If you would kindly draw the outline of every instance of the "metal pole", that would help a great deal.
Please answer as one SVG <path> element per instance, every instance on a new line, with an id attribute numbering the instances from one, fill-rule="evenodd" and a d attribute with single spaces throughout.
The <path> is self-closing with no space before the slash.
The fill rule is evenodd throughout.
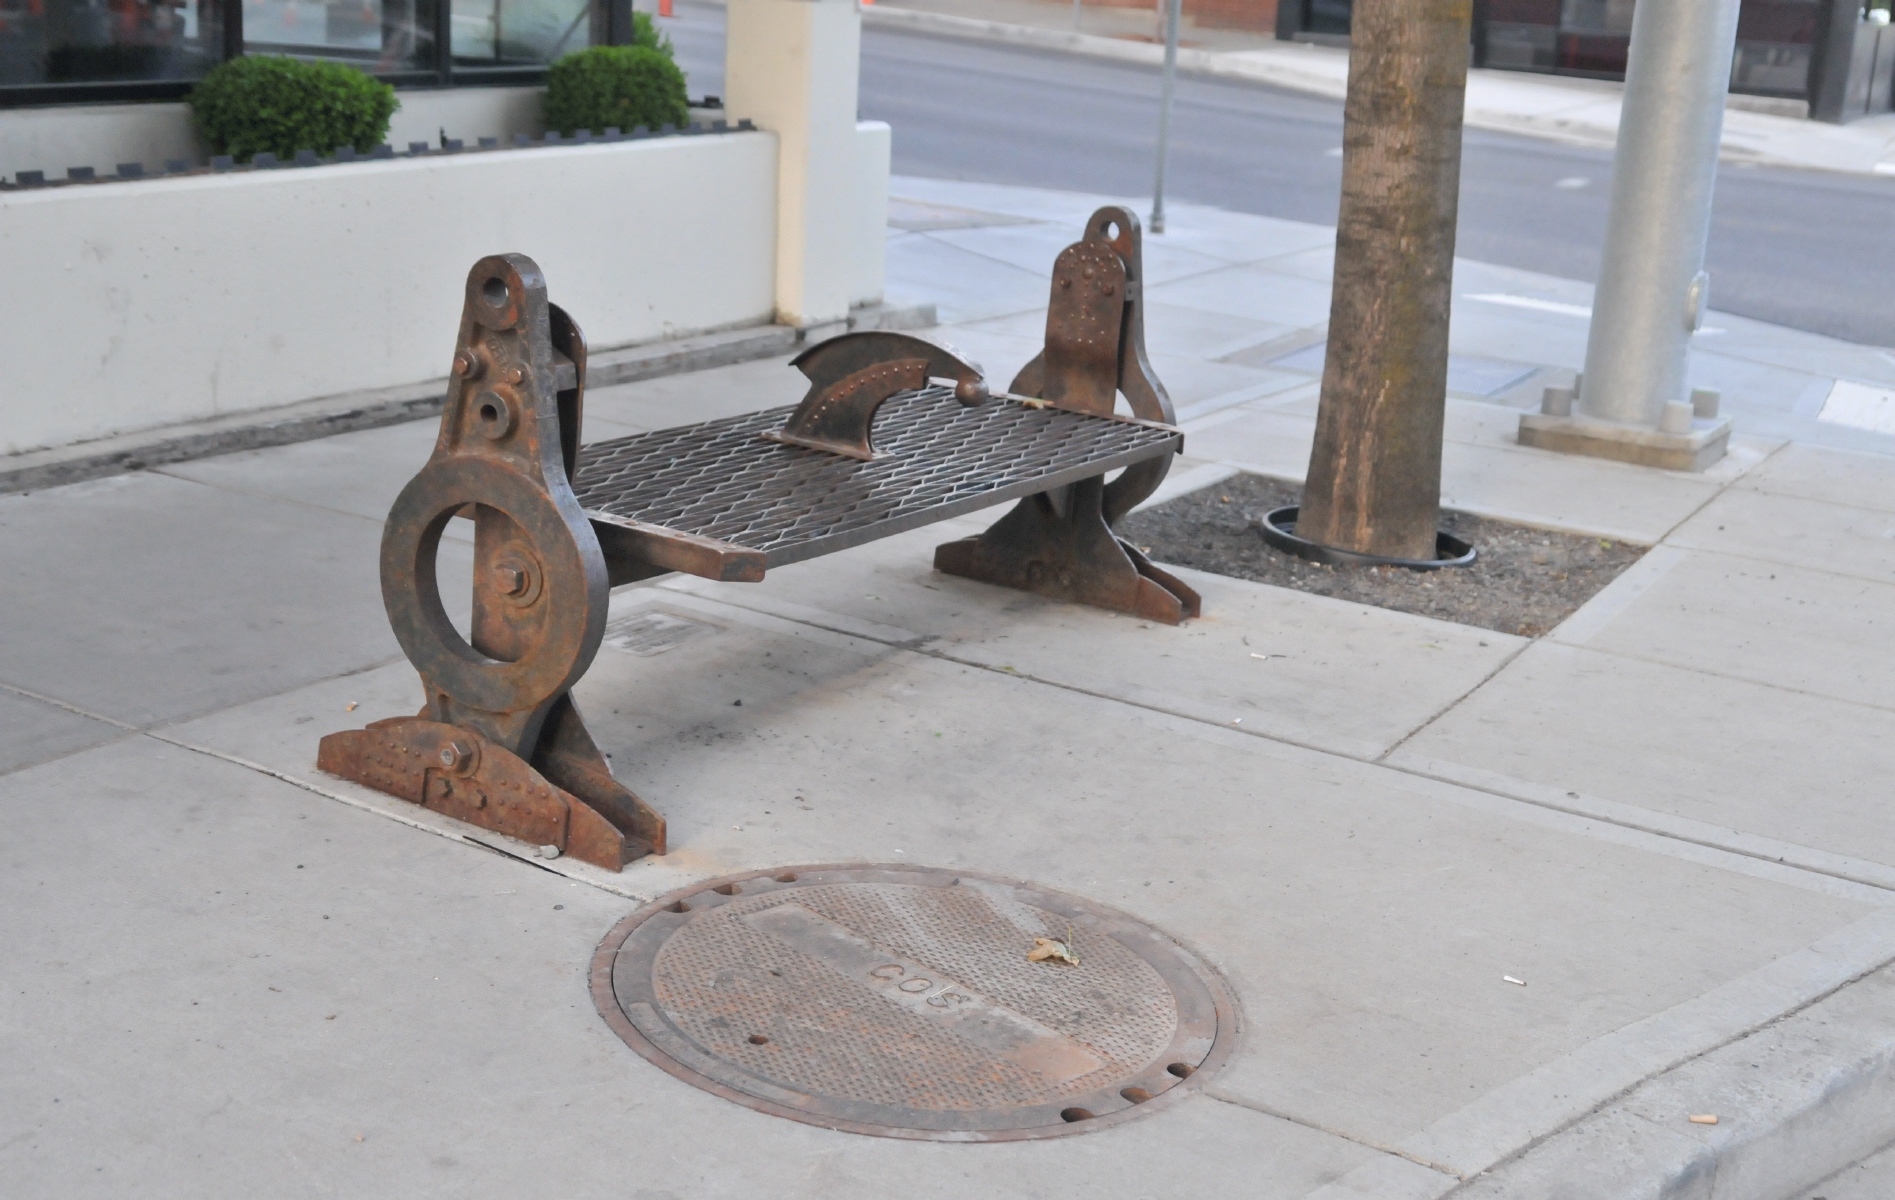
<path id="1" fill-rule="evenodd" d="M 1077 33 L 1081 32 L 1081 13 L 1083 0 L 1073 0 L 1072 25 L 1072 32 Z"/>
<path id="2" fill-rule="evenodd" d="M 1703 270 L 1725 101 L 1730 75 L 1740 0 L 1667 0 L 1635 7 L 1607 230 L 1576 413 L 1585 418 L 1677 434 L 1691 433 L 1685 390 L 1688 343 L 1700 322 L 1709 289 Z"/>
<path id="3" fill-rule="evenodd" d="M 1150 227 L 1152 234 L 1163 234 L 1165 227 L 1164 204 L 1164 186 L 1177 52 L 1182 0 L 1168 0 L 1166 27 L 1166 40 L 1162 84 L 1156 176 Z"/>

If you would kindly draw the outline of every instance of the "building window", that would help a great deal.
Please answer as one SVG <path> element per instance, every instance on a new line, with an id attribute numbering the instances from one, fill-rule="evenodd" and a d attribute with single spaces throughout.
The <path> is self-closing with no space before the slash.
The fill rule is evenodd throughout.
<path id="1" fill-rule="evenodd" d="M 402 86 L 440 86 L 455 83 L 537 83 L 546 66 L 563 54 L 592 45 L 596 34 L 619 26 L 604 19 L 599 0 L 0 0 L 0 106 L 180 97 L 213 65 L 237 54 L 278 54 L 343 61 Z"/>
<path id="2" fill-rule="evenodd" d="M 342 61 L 377 75 L 396 75 L 408 72 L 432 72 L 434 65 L 434 33 L 428 0 L 357 0 L 242 0 L 242 49 L 248 54 L 280 54 Z"/>
<path id="3" fill-rule="evenodd" d="M 1624 78 L 1635 0 L 1476 0 L 1472 34 L 1479 66 L 1616 79 Z M 1806 96 L 1819 0 L 1742 0 L 1730 87 L 1735 92 L 1790 97 Z M 1291 19 L 1279 26 L 1279 36 L 1347 36 L 1353 0 L 1282 0 Z M 1867 0 L 1869 9 L 1887 8 L 1892 0 Z"/>
<path id="4" fill-rule="evenodd" d="M 585 0 L 452 0 L 452 54 L 455 66 L 505 67 L 544 66 L 565 53 L 588 47 L 590 9 Z"/>
<path id="5" fill-rule="evenodd" d="M 105 81 L 144 83 L 197 78 L 222 58 L 222 25 L 216 0 L 197 5 L 178 0 L 0 0 L 0 85 L 73 85 Z"/>

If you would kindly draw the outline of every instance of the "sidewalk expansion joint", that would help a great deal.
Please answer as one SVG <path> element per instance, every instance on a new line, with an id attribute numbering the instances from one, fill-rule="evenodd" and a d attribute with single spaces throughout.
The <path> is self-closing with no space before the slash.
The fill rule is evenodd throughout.
<path id="1" fill-rule="evenodd" d="M 1647 824 L 1575 805 L 1565 805 L 1401 764 L 1378 761 L 1375 765 L 1410 776 L 1584 819 L 1611 825 L 1671 841 L 1700 847 L 1812 875 L 1835 879 L 1895 896 L 1895 888 L 1885 881 L 1803 862 L 1790 862 L 1783 856 L 1773 856 L 1730 843 L 1692 836 L 1654 824 Z"/>
<path id="2" fill-rule="evenodd" d="M 1377 765 L 1388 766 L 1386 760 L 1423 731 L 1451 713 L 1513 663 L 1540 639 L 1528 639 L 1496 663 L 1493 668 L 1452 700 L 1399 738 L 1371 761 Z"/>
<path id="3" fill-rule="evenodd" d="M 460 840 L 503 857 L 511 859 L 536 869 L 567 878 L 563 873 L 556 871 L 542 862 L 470 835 L 461 835 Z"/>
<path id="4" fill-rule="evenodd" d="M 560 869 L 559 865 L 540 862 L 438 824 L 432 824 L 400 810 L 405 806 L 420 814 L 434 815 L 428 810 L 393 799 L 386 806 L 349 795 L 288 772 L 278 770 L 242 757 L 167 735 L 160 731 L 146 730 L 143 735 L 161 743 L 204 756 L 268 777 L 319 797 L 389 819 L 415 830 L 450 841 L 470 845 L 484 852 L 496 854 L 639 904 L 647 903 L 655 894 L 608 882 L 594 876 Z M 562 858 L 557 862 L 562 865 L 569 861 Z"/>
<path id="5" fill-rule="evenodd" d="M 55 753 L 43 758 L 24 761 L 0 770 L 0 778 L 43 767 L 124 742 L 128 738 L 139 736 L 142 731 L 134 730 L 125 730 L 102 741 Z"/>
<path id="6" fill-rule="evenodd" d="M 940 238 L 935 234 L 955 230 L 917 230 L 912 232 L 939 245 L 978 257 L 1028 276 L 1037 283 L 1043 276 L 1024 270 L 1017 262 L 1009 260 L 983 250 Z M 1168 275 L 1161 282 L 1147 283 L 1147 287 L 1160 287 L 1220 272 L 1237 266 L 1256 265 L 1253 261 L 1212 258 L 1213 265 L 1176 275 Z M 1011 312 L 979 317 L 978 321 L 984 323 L 1027 312 L 1040 311 L 1045 305 L 1035 305 Z M 1030 223 L 1035 225 L 1065 228 L 1062 220 L 1042 219 Z M 1286 257 L 1302 251 L 1296 251 L 1268 257 Z"/>
<path id="7" fill-rule="evenodd" d="M 1747 563 L 1764 565 L 1786 571 L 1801 571 L 1827 575 L 1833 578 L 1887 585 L 1890 581 L 1889 576 L 1854 572 L 1838 569 L 1834 566 L 1817 566 L 1791 562 L 1725 547 L 1708 547 L 1681 541 L 1665 541 L 1658 544 L 1677 550 L 1695 554 L 1712 555 L 1734 559 Z M 1847 509 L 1875 517 L 1885 521 L 1890 520 L 1890 514 L 1884 511 L 1806 497 L 1793 497 L 1801 501 Z"/>
<path id="8" fill-rule="evenodd" d="M 1711 678 L 1725 680 L 1881 713 L 1895 712 L 1894 706 L 1762 680 L 1751 677 L 1626 651 L 1559 639 L 1550 634 L 1539 640 L 1571 650 L 1657 666 Z"/>
<path id="9" fill-rule="evenodd" d="M 1717 486 L 1715 490 L 1701 502 L 1679 518 L 1654 542 L 1654 546 L 1669 544 L 1667 540 L 1686 524 L 1727 493 L 1740 480 L 1769 461 L 1792 443 L 1786 440 L 1757 460 Z"/>
<path id="10" fill-rule="evenodd" d="M 1018 263 L 1004 259 L 983 250 L 969 247 L 937 237 L 936 233 L 941 231 L 924 229 L 908 231 L 914 236 L 925 239 L 935 244 L 983 259 L 998 266 L 1005 267 L 1037 283 L 1043 276 L 1022 268 Z M 978 318 L 983 322 L 1000 319 L 1023 312 L 1034 311 L 1034 308 L 1023 308 L 1015 311 Z M 1061 222 L 1050 220 L 1037 220 L 1031 224 L 1064 228 Z"/>
<path id="11" fill-rule="evenodd" d="M 1221 1086 L 1214 1085 L 1203 1090 L 1207 1098 L 1238 1107 L 1359 1145 L 1377 1152 L 1399 1158 L 1463 1182 L 1466 1178 L 1447 1166 L 1393 1146 L 1384 1144 L 1341 1129 L 1299 1117 L 1249 1099 L 1227 1093 Z"/>
<path id="12" fill-rule="evenodd" d="M 203 480 L 167 469 L 180 463 L 141 468 L 143 474 L 162 476 L 184 484 L 204 487 L 221 493 L 274 503 L 283 503 L 315 511 L 372 523 L 379 528 L 386 524 L 385 518 L 377 518 L 344 509 L 277 494 L 234 486 L 228 483 Z"/>
<path id="13" fill-rule="evenodd" d="M 0 689 L 58 708 L 76 715 L 111 725 L 128 732 L 142 732 L 141 727 L 127 723 L 35 691 L 10 684 L 0 682 Z"/>

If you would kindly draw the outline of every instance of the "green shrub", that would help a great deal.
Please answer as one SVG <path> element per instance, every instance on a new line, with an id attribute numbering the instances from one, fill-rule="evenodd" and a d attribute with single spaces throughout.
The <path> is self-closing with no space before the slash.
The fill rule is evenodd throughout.
<path id="1" fill-rule="evenodd" d="M 668 36 L 659 30 L 652 15 L 648 13 L 635 11 L 633 15 L 634 31 L 632 45 L 646 47 L 660 51 L 668 58 L 674 58 L 674 47 Z"/>
<path id="2" fill-rule="evenodd" d="M 307 61 L 278 56 L 244 56 L 224 62 L 207 73 L 191 92 L 189 102 L 198 127 L 217 150 L 244 162 L 263 151 L 288 160 L 298 149 L 312 149 L 324 155 L 345 144 L 366 153 L 385 140 L 391 116 L 399 105 L 392 87 L 342 63 Z"/>
<path id="3" fill-rule="evenodd" d="M 644 45 L 596 47 L 563 56 L 549 68 L 545 101 L 545 125 L 570 137 L 578 128 L 599 132 L 612 126 L 627 132 L 640 125 L 655 129 L 666 124 L 681 126 L 689 119 L 684 76 L 668 54 L 669 46 Z"/>

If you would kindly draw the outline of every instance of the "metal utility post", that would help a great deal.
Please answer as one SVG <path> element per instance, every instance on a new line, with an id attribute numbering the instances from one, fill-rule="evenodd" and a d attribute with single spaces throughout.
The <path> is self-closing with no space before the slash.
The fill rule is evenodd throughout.
<path id="1" fill-rule="evenodd" d="M 1167 6 L 1165 55 L 1163 68 L 1157 162 L 1153 205 L 1150 223 L 1150 232 L 1161 235 L 1165 229 L 1164 202 L 1164 187 L 1177 52 L 1182 0 L 1165 0 Z"/>
<path id="2" fill-rule="evenodd" d="M 1724 455 L 1730 422 L 1718 416 L 1716 392 L 1686 392 L 1688 345 L 1707 307 L 1709 280 L 1703 270 L 1724 108 L 1734 49 L 1740 0 L 1668 0 L 1638 5 L 1634 14 L 1600 281 L 1596 289 L 1584 372 L 1574 389 L 1547 389 L 1542 413 L 1521 418 L 1521 443 L 1672 469 L 1700 470 Z"/>
<path id="3" fill-rule="evenodd" d="M 1073 0 L 1072 25 L 1072 32 L 1079 33 L 1081 29 L 1081 24 L 1082 6 L 1083 0 Z"/>

